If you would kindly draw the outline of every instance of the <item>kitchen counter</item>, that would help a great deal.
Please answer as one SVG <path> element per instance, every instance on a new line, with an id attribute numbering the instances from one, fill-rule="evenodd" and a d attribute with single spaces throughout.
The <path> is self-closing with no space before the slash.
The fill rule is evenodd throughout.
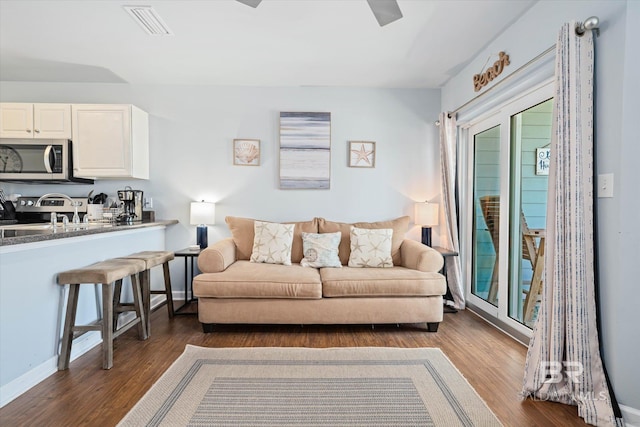
<path id="1" fill-rule="evenodd" d="M 70 223 L 66 228 L 59 224 L 55 229 L 48 223 L 26 224 L 19 224 L 4 226 L 0 226 L 0 246 L 6 246 L 45 241 L 50 240 L 105 233 L 133 230 L 143 228 L 168 225 L 177 224 L 178 220 L 159 220 L 151 222 L 141 222 L 128 224 L 120 223 L 94 223 L 74 225 Z"/>

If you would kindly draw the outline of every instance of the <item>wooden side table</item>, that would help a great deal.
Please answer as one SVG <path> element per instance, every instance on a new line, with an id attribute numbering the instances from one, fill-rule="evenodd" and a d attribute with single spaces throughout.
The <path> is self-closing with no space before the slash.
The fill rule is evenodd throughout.
<path id="1" fill-rule="evenodd" d="M 184 282 L 184 291 L 185 299 L 182 305 L 174 310 L 175 314 L 178 315 L 197 314 L 197 298 L 194 298 L 193 293 L 193 278 L 195 274 L 194 260 L 196 260 L 202 251 L 201 249 L 192 249 L 186 248 L 175 252 L 175 257 L 183 257 L 184 259 L 185 277 Z M 192 302 L 196 302 L 195 307 L 195 311 L 182 311 L 190 307 Z M 189 294 L 189 289 L 190 291 L 190 297 Z"/>
<path id="2" fill-rule="evenodd" d="M 444 297 L 445 301 L 453 301 L 453 296 L 449 288 L 448 283 L 447 272 L 446 265 L 448 257 L 456 256 L 460 253 L 437 246 L 431 247 L 439 252 L 443 256 L 444 260 L 443 268 L 439 271 L 445 276 L 445 278 L 447 285 L 447 291 Z M 449 312 L 454 313 L 458 311 L 450 306 L 445 303 L 445 312 Z"/>

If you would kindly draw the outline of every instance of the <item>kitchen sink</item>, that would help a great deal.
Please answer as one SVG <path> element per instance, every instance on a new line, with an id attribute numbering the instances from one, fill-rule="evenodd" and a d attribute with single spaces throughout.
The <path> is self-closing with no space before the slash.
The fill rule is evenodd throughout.
<path id="1" fill-rule="evenodd" d="M 0 228 L 0 238 L 22 237 L 23 236 L 38 235 L 47 234 L 51 230 L 35 229 L 8 229 Z"/>
<path id="2" fill-rule="evenodd" d="M 28 231 L 35 230 L 41 230 L 52 229 L 52 225 L 48 223 L 38 223 L 36 224 L 18 224 L 3 226 L 0 227 L 0 229 L 5 230 L 24 230 Z M 61 223 L 59 228 L 63 227 Z"/>
<path id="3" fill-rule="evenodd" d="M 94 223 L 69 224 L 65 227 L 62 223 L 58 223 L 54 230 L 53 226 L 49 223 L 37 223 L 33 224 L 17 224 L 4 226 L 0 226 L 0 238 L 20 237 L 25 236 L 50 234 L 79 231 L 90 229 L 99 229 L 113 227 L 115 224 L 105 223 Z"/>
<path id="4" fill-rule="evenodd" d="M 49 223 L 31 223 L 29 224 L 14 224 L 12 225 L 0 226 L 0 229 L 5 230 L 52 230 L 52 225 Z M 69 231 L 79 230 L 84 229 L 91 229 L 107 227 L 114 226 L 110 223 L 85 223 L 75 224 L 69 223 L 66 227 L 68 232 Z M 56 225 L 56 229 L 62 231 L 65 227 L 61 222 Z"/>

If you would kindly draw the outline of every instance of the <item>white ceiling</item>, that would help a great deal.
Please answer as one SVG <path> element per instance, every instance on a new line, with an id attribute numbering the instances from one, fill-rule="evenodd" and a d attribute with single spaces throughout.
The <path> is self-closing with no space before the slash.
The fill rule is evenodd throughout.
<path id="1" fill-rule="evenodd" d="M 341 86 L 399 88 L 433 88 L 441 86 L 467 64 L 480 50 L 524 13 L 537 0 L 398 0 L 404 18 L 380 28 L 365 0 L 265 0 L 255 9 L 233 0 L 156 0 L 152 1 L 130 0 L 0 0 L 0 81 L 123 82 L 134 84 L 176 84 L 266 86 Z M 173 36 L 148 36 L 124 9 L 123 5 L 152 5 L 173 32 Z"/>

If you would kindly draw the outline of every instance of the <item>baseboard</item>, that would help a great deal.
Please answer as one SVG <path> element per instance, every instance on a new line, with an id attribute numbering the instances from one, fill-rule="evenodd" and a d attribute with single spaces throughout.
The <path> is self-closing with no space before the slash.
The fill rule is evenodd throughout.
<path id="1" fill-rule="evenodd" d="M 58 356 L 54 356 L 46 361 L 5 385 L 0 388 L 0 409 L 39 383 L 57 372 Z M 97 331 L 90 331 L 80 336 L 73 340 L 70 361 L 74 361 L 76 359 L 102 343 L 101 333 Z M 161 295 L 154 295 L 151 299 L 151 306 L 152 310 L 165 301 L 165 297 Z M 120 316 L 119 324 L 123 324 L 135 317 L 134 313 L 130 312 Z"/>
<path id="2" fill-rule="evenodd" d="M 172 293 L 172 297 L 174 301 L 184 301 L 187 296 L 193 300 L 194 296 L 191 294 L 191 290 L 189 290 L 188 295 L 183 291 L 181 290 L 173 290 Z"/>
<path id="3" fill-rule="evenodd" d="M 635 408 L 630 407 L 623 405 L 619 405 L 625 422 L 626 427 L 640 427 L 640 410 Z"/>
<path id="4" fill-rule="evenodd" d="M 19 396 L 45 379 L 57 372 L 58 357 L 55 356 L 7 384 L 0 388 L 0 408 L 4 406 Z M 100 333 L 96 331 L 91 331 L 73 340 L 70 360 L 73 361 L 96 346 L 101 344 L 102 341 Z"/>

